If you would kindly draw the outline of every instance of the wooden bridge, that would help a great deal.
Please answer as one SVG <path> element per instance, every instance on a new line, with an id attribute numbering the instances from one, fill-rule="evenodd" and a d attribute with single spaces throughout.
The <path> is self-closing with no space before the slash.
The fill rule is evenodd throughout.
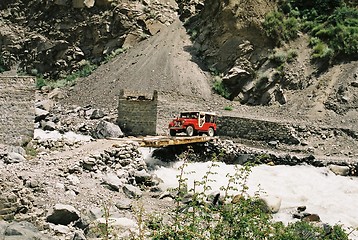
<path id="1" fill-rule="evenodd" d="M 195 143 L 207 142 L 217 138 L 218 137 L 200 136 L 194 136 L 190 137 L 186 136 L 168 137 L 164 136 L 157 136 L 155 137 L 144 137 L 140 143 L 141 147 L 160 147 L 172 145 L 179 145 Z"/>
<path id="2" fill-rule="evenodd" d="M 174 137 L 164 136 L 148 136 L 144 137 L 140 137 L 118 138 L 111 138 L 112 140 L 121 141 L 134 141 L 139 143 L 141 147 L 163 147 L 173 145 L 181 145 L 185 144 L 198 143 L 207 142 L 218 138 L 219 137 L 199 136 L 191 136 L 193 137 L 185 136 L 178 136 Z"/>

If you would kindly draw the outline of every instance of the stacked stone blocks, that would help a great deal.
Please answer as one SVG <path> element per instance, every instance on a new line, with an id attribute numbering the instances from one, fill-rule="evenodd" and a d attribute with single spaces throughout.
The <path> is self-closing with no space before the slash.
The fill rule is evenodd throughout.
<path id="1" fill-rule="evenodd" d="M 152 96 L 138 92 L 121 90 L 119 96 L 118 113 L 118 117 L 117 122 L 123 131 L 128 135 L 140 136 L 151 135 L 156 135 L 158 131 L 157 130 L 157 116 L 158 94 L 155 90 Z"/>
<path id="2" fill-rule="evenodd" d="M 285 143 L 294 144 L 298 143 L 298 140 L 294 133 L 294 130 L 289 124 L 272 121 L 267 121 L 258 119 L 238 117 L 224 116 L 218 117 L 218 135 L 234 137 L 237 137 L 245 139 L 261 141 L 269 141 L 278 140 Z"/>
<path id="3" fill-rule="evenodd" d="M 35 109 L 34 103 L 35 99 L 35 90 L 34 79 L 31 77 L 17 77 L 0 77 L 0 112 L 1 110 L 0 119 L 0 143 L 11 145 L 21 145 L 30 140 L 33 136 Z"/>

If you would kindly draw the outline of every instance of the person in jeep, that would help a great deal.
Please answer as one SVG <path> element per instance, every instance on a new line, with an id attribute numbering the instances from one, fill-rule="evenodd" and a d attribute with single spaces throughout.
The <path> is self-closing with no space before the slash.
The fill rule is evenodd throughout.
<path id="1" fill-rule="evenodd" d="M 186 135 L 190 136 L 206 134 L 209 136 L 215 136 L 217 128 L 216 122 L 217 116 L 215 113 L 205 112 L 191 111 L 193 112 L 181 112 L 179 116 L 171 121 L 169 124 L 169 132 L 171 136 L 175 136 L 179 133 L 186 133 Z"/>

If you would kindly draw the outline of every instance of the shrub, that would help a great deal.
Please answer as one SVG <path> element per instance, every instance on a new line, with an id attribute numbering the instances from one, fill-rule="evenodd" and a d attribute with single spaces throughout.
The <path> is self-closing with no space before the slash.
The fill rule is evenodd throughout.
<path id="1" fill-rule="evenodd" d="M 108 62 L 118 55 L 125 52 L 128 49 L 126 48 L 119 48 L 115 50 L 110 53 L 111 54 L 106 55 L 105 59 L 104 59 L 103 63 L 107 63 Z"/>
<path id="2" fill-rule="evenodd" d="M 285 31 L 283 39 L 287 41 L 294 39 L 296 39 L 298 35 L 299 29 L 300 31 L 300 26 L 298 21 L 297 18 L 293 17 L 291 17 L 284 19 L 284 23 L 283 21 Z"/>
<path id="3" fill-rule="evenodd" d="M 316 36 L 322 39 L 327 39 L 330 47 L 337 51 L 339 55 L 341 53 L 349 55 L 354 54 L 358 54 L 358 9 L 353 8 L 341 7 L 343 8 L 338 8 L 334 11 L 333 15 L 328 18 L 326 25 L 320 25 L 320 31 L 316 32 Z M 325 32 L 324 29 L 328 29 Z"/>
<path id="4" fill-rule="evenodd" d="M 25 148 L 26 154 L 27 155 L 30 157 L 36 157 L 38 153 L 38 152 L 34 147 L 30 146 L 26 146 Z"/>
<path id="5" fill-rule="evenodd" d="M 297 58 L 298 54 L 296 50 L 292 49 L 290 49 L 287 53 L 287 62 L 291 62 L 295 59 Z"/>
<path id="6" fill-rule="evenodd" d="M 354 8 L 342 7 L 335 9 L 331 16 L 325 18 L 321 17 L 320 19 L 313 21 L 307 21 L 304 26 L 304 30 L 309 32 L 311 36 L 315 37 L 327 45 L 333 51 L 332 56 L 343 55 L 353 56 L 358 54 L 358 10 Z"/>
<path id="7" fill-rule="evenodd" d="M 287 18 L 283 13 L 276 11 L 275 11 L 268 14 L 267 15 L 263 24 L 263 26 L 268 37 L 269 37 L 275 40 L 278 45 L 282 44 L 283 42 L 287 42 L 296 38 L 297 38 L 300 27 L 298 20 L 294 17 L 289 17 Z"/>
<path id="8" fill-rule="evenodd" d="M 225 106 L 224 110 L 228 111 L 232 111 L 233 109 L 233 107 L 231 106 Z"/>
<path id="9" fill-rule="evenodd" d="M 90 75 L 97 67 L 96 65 L 88 63 L 89 64 L 87 64 L 83 66 L 82 67 L 79 71 L 75 72 L 74 75 L 77 75 L 79 77 L 86 77 Z"/>
<path id="10" fill-rule="evenodd" d="M 333 12 L 336 8 L 341 6 L 343 4 L 343 0 L 313 0 L 309 1 L 301 0 L 285 0 L 287 1 L 283 1 L 283 5 L 288 5 L 288 4 L 293 7 L 291 8 L 296 8 L 300 10 L 301 11 L 307 10 L 311 11 L 313 10 L 317 12 L 318 14 L 323 15 L 329 14 Z"/>
<path id="11" fill-rule="evenodd" d="M 48 86 L 52 88 L 60 88 L 68 86 L 72 86 L 75 85 L 76 81 L 79 77 L 86 77 L 90 75 L 97 67 L 96 65 L 90 64 L 85 64 L 87 65 L 83 65 L 81 69 L 72 73 L 73 74 L 68 75 L 64 78 L 54 81 L 47 79 L 43 78 L 41 75 L 36 78 L 36 88 L 39 89 L 44 86 Z"/>
<path id="12" fill-rule="evenodd" d="M 283 39 L 282 35 L 284 31 L 283 21 L 284 17 L 285 16 L 281 13 L 277 11 L 275 11 L 268 14 L 267 15 L 263 24 L 263 26 L 267 35 L 273 39 L 277 38 L 277 43 L 280 43 Z"/>
<path id="13" fill-rule="evenodd" d="M 269 56 L 269 58 L 270 60 L 278 65 L 280 65 L 286 63 L 287 57 L 287 53 L 283 51 L 281 51 L 275 50 L 273 54 Z"/>
<path id="14" fill-rule="evenodd" d="M 213 89 L 215 92 L 223 97 L 228 99 L 230 96 L 230 94 L 227 88 L 223 83 L 221 79 L 217 79 L 214 81 L 213 88 Z"/>
<path id="15" fill-rule="evenodd" d="M 41 89 L 43 87 L 47 85 L 47 81 L 41 76 L 39 77 L 37 77 L 36 80 L 36 87 L 37 89 Z"/>
<path id="16" fill-rule="evenodd" d="M 313 59 L 320 59 L 331 60 L 338 56 L 344 56 L 357 58 L 358 54 L 358 9 L 351 4 L 345 4 L 343 0 L 315 0 L 311 1 L 295 0 L 281 0 L 281 12 L 277 11 L 269 13 L 266 17 L 263 26 L 267 34 L 270 38 L 275 39 L 278 45 L 296 38 L 299 31 L 304 31 L 321 42 L 310 45 L 314 48 Z"/>
<path id="17" fill-rule="evenodd" d="M 328 45 L 320 41 L 318 41 L 313 47 L 313 52 L 312 59 L 317 60 L 330 60 L 333 56 L 334 53 L 332 49 L 328 47 Z"/>
<path id="18" fill-rule="evenodd" d="M 298 55 L 297 51 L 292 49 L 288 50 L 290 51 L 284 51 L 274 50 L 274 53 L 271 55 L 269 57 L 270 60 L 277 65 L 277 69 L 280 71 L 283 70 L 286 63 L 293 62 L 296 58 Z"/>

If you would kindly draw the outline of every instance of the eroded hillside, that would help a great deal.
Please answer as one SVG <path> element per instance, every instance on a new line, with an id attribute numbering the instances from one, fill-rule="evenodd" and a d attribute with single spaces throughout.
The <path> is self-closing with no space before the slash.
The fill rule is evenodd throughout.
<path id="1" fill-rule="evenodd" d="M 75 87 L 68 93 L 68 103 L 79 105 L 89 104 L 115 109 L 119 88 L 146 91 L 158 90 L 168 97 L 170 102 L 183 98 L 196 104 L 176 104 L 182 108 L 200 108 L 219 111 L 228 105 L 233 105 L 233 110 L 243 114 L 290 119 L 323 121 L 329 124 L 340 124 L 342 116 L 354 127 L 357 104 L 357 61 L 353 58 L 334 62 L 326 69 L 322 69 L 319 62 L 312 62 L 313 49 L 310 45 L 310 36 L 300 31 L 296 39 L 276 47 L 276 43 L 266 35 L 262 24 L 268 13 L 278 9 L 278 3 L 274 1 L 262 0 L 239 1 L 235 0 L 219 1 L 208 0 L 204 1 L 181 0 L 175 1 L 61 1 L 4 1 L 0 2 L 1 18 L 1 30 L 0 41 L 2 64 L 4 68 L 17 67 L 18 71 L 51 78 L 65 78 L 75 71 L 87 66 L 101 65 L 93 74 L 79 81 Z M 231 91 L 229 97 L 234 102 L 228 102 L 210 90 L 218 79 Z M 242 105 L 260 105 L 266 107 L 244 108 Z"/>
<path id="2" fill-rule="evenodd" d="M 54 79 L 63 77 L 89 64 L 98 64 L 110 56 L 115 50 L 127 48 L 159 31 L 161 27 L 171 24 L 176 15 L 176 3 L 169 1 L 143 1 L 137 2 L 127 1 L 36 1 L 0 1 L 0 43 L 2 64 L 6 70 L 18 66 L 18 71 Z"/>

